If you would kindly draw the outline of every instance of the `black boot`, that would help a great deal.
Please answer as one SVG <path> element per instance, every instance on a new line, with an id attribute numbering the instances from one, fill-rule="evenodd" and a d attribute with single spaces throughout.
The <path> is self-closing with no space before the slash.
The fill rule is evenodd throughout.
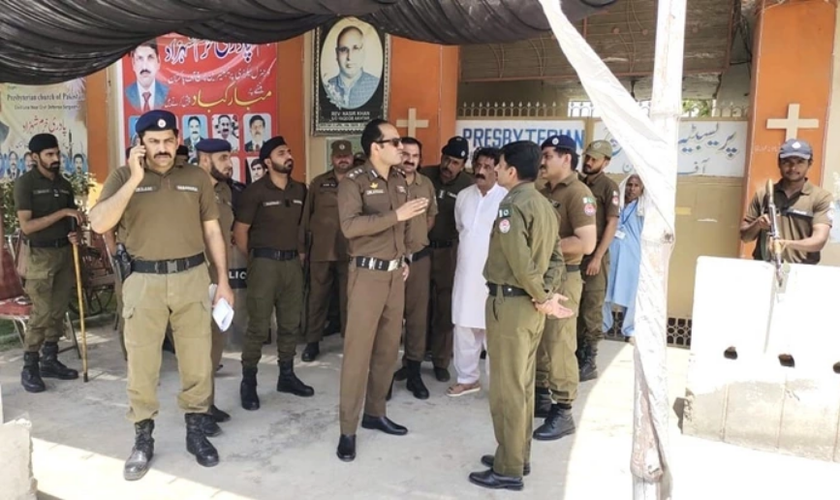
<path id="1" fill-rule="evenodd" d="M 277 384 L 277 391 L 280 392 L 290 393 L 302 397 L 310 397 L 314 395 L 314 389 L 304 384 L 294 373 L 293 360 L 287 361 L 279 361 L 280 368 L 280 372 Z"/>
<path id="2" fill-rule="evenodd" d="M 306 346 L 301 356 L 302 361 L 307 362 L 312 362 L 317 358 L 320 353 L 319 342 L 309 342 Z"/>
<path id="3" fill-rule="evenodd" d="M 583 352 L 583 360 L 579 368 L 579 378 L 580 382 L 584 382 L 598 378 L 598 370 L 596 364 L 597 348 L 588 343 Z"/>
<path id="4" fill-rule="evenodd" d="M 251 411 L 258 410 L 260 407 L 260 401 L 257 392 L 257 382 L 256 378 L 257 372 L 257 368 L 243 368 L 243 378 L 240 385 L 240 392 L 241 404 L 244 409 Z"/>
<path id="5" fill-rule="evenodd" d="M 533 438 L 537 440 L 546 441 L 556 440 L 575 433 L 575 425 L 572 413 L 570 408 L 563 408 L 558 404 L 553 404 L 549 415 L 541 426 L 534 431 Z"/>
<path id="6" fill-rule="evenodd" d="M 56 378 L 62 380 L 73 380 L 78 378 L 78 372 L 65 366 L 57 359 L 58 353 L 58 344 L 54 342 L 48 342 L 43 345 L 42 354 L 40 361 L 40 369 L 41 377 L 46 378 Z"/>
<path id="7" fill-rule="evenodd" d="M 217 465 L 219 461 L 218 453 L 214 446 L 208 441 L 203 429 L 204 427 L 204 421 L 210 419 L 209 415 L 197 413 L 189 413 L 185 415 L 186 428 L 187 426 L 186 441 L 187 451 L 196 457 L 197 462 L 204 467 L 211 467 Z"/>
<path id="8" fill-rule="evenodd" d="M 40 373 L 39 364 L 39 360 L 40 356 L 38 352 L 24 352 L 24 366 L 21 375 L 21 384 L 26 391 L 32 393 L 37 393 L 45 391 L 46 387 Z"/>
<path id="9" fill-rule="evenodd" d="M 148 419 L 134 424 L 135 430 L 135 443 L 130 456 L 127 460 L 124 467 L 124 479 L 127 481 L 135 481 L 140 479 L 148 472 L 154 453 L 154 439 L 151 437 L 154 429 L 154 420 Z"/>
<path id="10" fill-rule="evenodd" d="M 214 405 L 211 405 L 208 413 L 216 423 L 221 423 L 229 421 L 231 418 L 229 414 L 221 410 Z"/>
<path id="11" fill-rule="evenodd" d="M 401 368 L 394 373 L 394 381 L 403 381 L 407 380 L 408 376 L 408 369 L 406 365 L 403 365 Z"/>
<path id="12" fill-rule="evenodd" d="M 408 372 L 408 376 L 406 388 L 411 391 L 415 398 L 424 400 L 429 398 L 429 391 L 422 381 L 420 369 L 420 362 L 409 360 L 407 368 Z"/>
<path id="13" fill-rule="evenodd" d="M 552 404 L 550 389 L 537 387 L 535 397 L 535 418 L 546 418 L 549 416 Z"/>
<path id="14" fill-rule="evenodd" d="M 208 418 L 202 418 L 200 422 L 201 428 L 205 436 L 210 437 L 214 437 L 218 436 L 222 433 L 222 429 L 215 420 L 212 414 L 209 413 L 204 415 Z"/>

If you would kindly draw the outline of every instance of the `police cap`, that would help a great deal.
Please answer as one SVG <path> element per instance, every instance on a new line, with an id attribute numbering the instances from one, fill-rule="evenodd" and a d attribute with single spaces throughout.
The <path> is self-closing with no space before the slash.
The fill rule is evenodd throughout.
<path id="1" fill-rule="evenodd" d="M 135 133 L 140 135 L 147 131 L 158 131 L 173 130 L 177 135 L 178 131 L 177 124 L 177 119 L 173 113 L 165 110 L 152 110 L 142 115 L 137 121 L 135 125 Z"/>
<path id="2" fill-rule="evenodd" d="M 59 146 L 57 139 L 54 135 L 46 133 L 35 134 L 30 140 L 28 146 L 31 153 L 40 153 L 44 150 L 54 148 L 58 148 Z"/>
<path id="3" fill-rule="evenodd" d="M 574 139 L 567 135 L 554 135 L 547 138 L 541 145 L 541 149 L 548 147 L 563 149 L 573 151 L 577 151 L 577 145 Z"/>
<path id="4" fill-rule="evenodd" d="M 206 153 L 231 152 L 232 150 L 231 144 L 226 140 L 215 138 L 201 139 L 195 146 L 195 150 Z"/>
<path id="5" fill-rule="evenodd" d="M 262 161 L 270 157 L 271 154 L 276 148 L 287 145 L 285 139 L 281 136 L 275 136 L 263 144 L 261 148 L 259 157 L 260 161 Z"/>
<path id="6" fill-rule="evenodd" d="M 449 139 L 448 143 L 441 150 L 442 154 L 458 159 L 466 159 L 469 152 L 469 145 L 466 139 L 460 136 L 456 136 Z"/>

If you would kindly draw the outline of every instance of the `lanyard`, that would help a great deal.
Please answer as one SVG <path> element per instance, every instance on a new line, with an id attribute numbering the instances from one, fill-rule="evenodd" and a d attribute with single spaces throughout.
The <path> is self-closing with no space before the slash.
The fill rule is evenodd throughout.
<path id="1" fill-rule="evenodd" d="M 629 210 L 625 209 L 626 215 L 620 213 L 620 225 L 622 228 L 626 224 L 629 219 L 635 212 L 638 204 L 638 200 L 635 200 L 632 204 L 632 209 Z"/>

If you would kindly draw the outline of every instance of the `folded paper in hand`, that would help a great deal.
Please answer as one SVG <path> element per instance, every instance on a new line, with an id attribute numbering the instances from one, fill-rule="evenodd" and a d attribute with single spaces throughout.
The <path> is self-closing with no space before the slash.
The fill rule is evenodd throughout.
<path id="1" fill-rule="evenodd" d="M 231 325 L 234 315 L 234 310 L 225 298 L 221 298 L 212 310 L 212 315 L 213 319 L 219 327 L 222 332 L 226 331 Z M 209 293 L 211 304 L 216 294 L 217 285 L 211 284 L 209 288 Z"/>

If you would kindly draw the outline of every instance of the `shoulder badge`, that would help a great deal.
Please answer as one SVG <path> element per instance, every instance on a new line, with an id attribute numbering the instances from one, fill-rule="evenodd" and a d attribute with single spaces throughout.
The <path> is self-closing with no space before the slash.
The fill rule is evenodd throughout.
<path id="1" fill-rule="evenodd" d="M 614 190 L 612 194 L 612 204 L 616 206 L 620 205 L 619 204 L 619 196 L 618 191 L 616 191 Z"/>
<path id="2" fill-rule="evenodd" d="M 509 232 L 511 227 L 510 220 L 507 218 L 502 218 L 504 219 L 500 219 L 498 227 L 499 227 L 499 231 L 504 234 L 508 233 Z"/>
<path id="3" fill-rule="evenodd" d="M 506 207 L 500 207 L 498 214 L 499 219 L 500 218 L 505 218 L 510 217 L 511 213 L 510 208 Z"/>
<path id="4" fill-rule="evenodd" d="M 360 167 L 350 171 L 347 175 L 348 178 L 353 179 L 354 179 L 359 175 L 363 173 L 364 169 Z"/>

